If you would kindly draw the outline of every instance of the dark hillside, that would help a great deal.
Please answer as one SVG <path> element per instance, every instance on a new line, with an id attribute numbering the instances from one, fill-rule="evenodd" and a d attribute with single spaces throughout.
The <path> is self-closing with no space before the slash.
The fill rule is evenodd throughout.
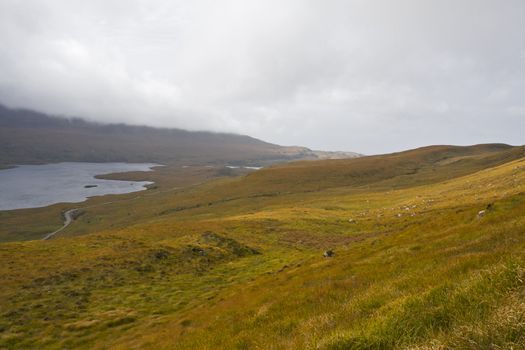
<path id="1" fill-rule="evenodd" d="M 165 129 L 119 124 L 101 124 L 88 122 L 81 119 L 56 117 L 33 111 L 12 109 L 0 106 L 0 165 L 59 162 L 67 161 L 106 162 L 116 161 L 125 162 L 154 162 L 166 164 L 180 163 L 185 164 L 222 164 L 227 163 L 250 164 L 263 164 L 292 159 L 316 159 L 321 157 L 305 147 L 284 147 L 272 144 L 247 136 L 233 134 L 204 132 L 194 132 L 178 129 Z M 329 157 L 329 153 L 323 156 Z"/>

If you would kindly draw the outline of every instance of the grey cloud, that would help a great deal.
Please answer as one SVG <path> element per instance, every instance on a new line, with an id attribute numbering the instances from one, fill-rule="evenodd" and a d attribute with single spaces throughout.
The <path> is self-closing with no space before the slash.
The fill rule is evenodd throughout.
<path id="1" fill-rule="evenodd" d="M 349 150 L 367 153 L 384 152 L 437 143 L 465 144 L 487 142 L 522 144 L 525 126 L 525 3 L 520 0 L 491 0 L 385 0 L 317 1 L 310 0 L 264 1 L 228 0 L 175 1 L 115 0 L 74 1 L 59 0 L 33 1 L 0 0 L 0 101 L 8 105 L 33 108 L 57 114 L 77 115 L 95 120 L 244 133 L 282 144 L 299 144 L 314 148 Z"/>

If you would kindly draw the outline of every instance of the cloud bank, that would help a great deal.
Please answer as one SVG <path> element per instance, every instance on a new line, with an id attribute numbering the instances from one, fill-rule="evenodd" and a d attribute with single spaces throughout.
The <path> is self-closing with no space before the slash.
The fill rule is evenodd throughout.
<path id="1" fill-rule="evenodd" d="M 431 144 L 465 144 L 489 142 L 525 143 L 525 3 L 521 0 L 395 0 L 350 0 L 346 1 L 280 0 L 167 1 L 125 0 L 50 0 L 34 1 L 0 0 L 0 101 L 10 106 L 32 108 L 55 114 L 80 116 L 91 120 L 242 133 L 285 145 L 297 144 L 319 149 L 380 153 Z"/>

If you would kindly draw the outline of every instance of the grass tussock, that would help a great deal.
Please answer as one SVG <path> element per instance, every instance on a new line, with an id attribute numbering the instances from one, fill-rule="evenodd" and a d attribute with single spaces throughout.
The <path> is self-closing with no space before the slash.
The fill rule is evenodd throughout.
<path id="1" fill-rule="evenodd" d="M 476 274 L 468 280 L 456 285 L 448 283 L 433 288 L 422 295 L 408 298 L 393 307 L 383 317 L 375 319 L 355 334 L 338 334 L 326 344 L 326 349 L 388 349 L 403 348 L 429 337 L 437 336 L 446 338 L 447 345 L 436 340 L 431 341 L 431 345 L 414 347 L 418 349 L 436 347 L 438 343 L 440 348 L 495 348 L 521 344 L 525 335 L 525 328 L 523 328 L 523 305 L 515 300 L 515 295 L 522 295 L 525 291 L 525 263 L 511 262 Z M 518 308 L 509 309 L 508 301 L 512 299 Z M 490 336 L 490 333 L 499 334 L 499 337 Z M 490 331 L 498 328 L 498 332 Z"/>

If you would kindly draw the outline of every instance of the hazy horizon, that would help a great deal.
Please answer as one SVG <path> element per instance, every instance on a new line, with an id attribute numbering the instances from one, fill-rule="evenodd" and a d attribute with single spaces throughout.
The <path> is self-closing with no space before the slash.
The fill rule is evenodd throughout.
<path id="1" fill-rule="evenodd" d="M 188 3 L 181 1 L 25 1 L 3 0 L 0 6 L 0 101 L 9 107 L 30 109 L 56 115 L 78 117 L 93 121 L 243 134 L 281 145 L 297 145 L 322 150 L 352 151 L 367 154 L 385 153 L 434 144 L 466 145 L 484 143 L 523 144 L 525 125 L 525 3 L 517 0 L 502 2 L 485 0 L 445 1 L 328 1 L 323 3 L 297 0 L 263 2 L 232 0 L 222 2 L 198 1 Z"/>

